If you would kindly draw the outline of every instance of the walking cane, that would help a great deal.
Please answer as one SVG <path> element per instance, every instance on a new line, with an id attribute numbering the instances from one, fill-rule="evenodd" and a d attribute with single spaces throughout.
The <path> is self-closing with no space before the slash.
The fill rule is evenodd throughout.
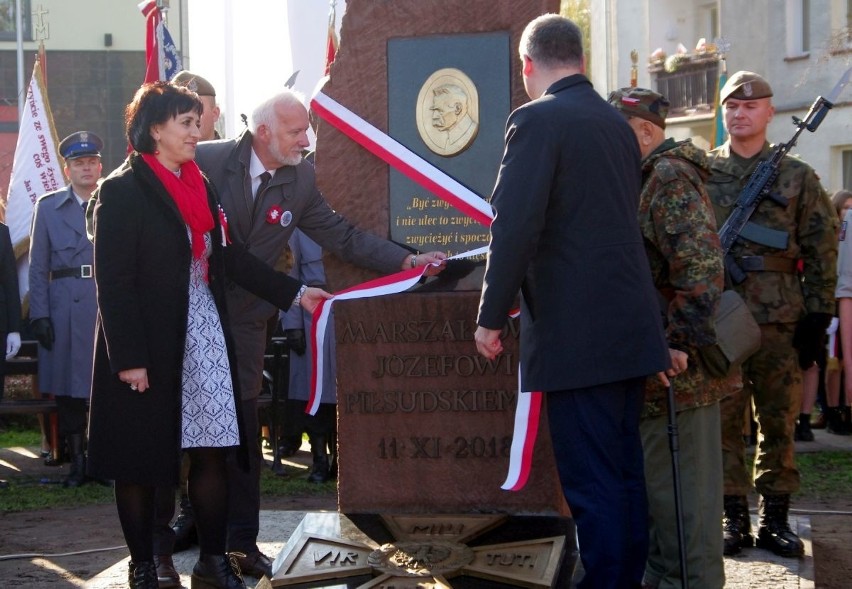
<path id="1" fill-rule="evenodd" d="M 672 467 L 678 542 L 680 565 L 680 574 L 683 588 L 688 589 L 688 579 L 686 549 L 684 530 L 683 506 L 679 464 L 679 445 L 678 430 L 673 385 L 669 384 L 667 389 L 668 423 L 669 444 L 672 458 Z"/>

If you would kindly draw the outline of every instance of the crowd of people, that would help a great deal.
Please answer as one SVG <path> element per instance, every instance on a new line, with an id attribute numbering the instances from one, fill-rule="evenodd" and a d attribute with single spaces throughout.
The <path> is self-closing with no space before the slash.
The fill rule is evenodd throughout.
<path id="1" fill-rule="evenodd" d="M 762 202 L 750 219 L 750 233 L 726 254 L 747 276 L 739 283 L 727 272 L 718 234 L 755 167 L 772 152 L 766 129 L 774 114 L 772 85 L 750 70 L 734 73 L 719 93 L 729 140 L 712 151 L 666 137 L 668 99 L 651 89 L 621 87 L 604 100 L 586 78 L 581 29 L 563 16 L 544 15 L 527 24 L 518 49 L 528 102 L 508 116 L 504 154 L 490 200 L 494 213 L 474 344 L 490 360 L 502 352 L 501 333 L 519 292 L 521 305 L 521 389 L 544 392 L 559 479 L 575 522 L 584 575 L 578 587 L 724 587 L 724 558 L 756 544 L 784 557 L 801 557 L 805 547 L 788 523 L 791 496 L 800 489 L 792 443 L 810 424 L 810 392 L 823 379 L 828 426 L 833 433 L 849 435 L 849 390 L 839 375 L 852 367 L 852 314 L 852 239 L 847 236 L 852 193 L 839 190 L 831 201 L 810 165 L 786 155 L 772 188 L 779 198 Z M 213 127 L 219 114 L 215 90 L 205 78 L 184 70 L 171 81 L 143 85 L 126 108 L 125 129 L 132 150 L 123 164 L 102 180 L 101 139 L 92 131 L 73 132 L 59 145 L 69 186 L 41 197 L 35 205 L 30 248 L 30 328 L 39 345 L 39 389 L 55 398 L 70 471 L 64 485 L 75 488 L 88 480 L 111 481 L 130 560 L 127 583 L 134 589 L 180 587 L 172 555 L 197 541 L 201 552 L 192 573 L 193 588 L 244 588 L 241 574 L 272 577 L 272 560 L 258 548 L 262 457 L 259 406 L 270 319 L 280 319 L 290 349 L 290 399 L 307 400 L 310 354 L 304 343 L 313 309 L 327 297 L 322 251 L 384 274 L 425 265 L 432 276 L 446 265 L 443 252 L 417 253 L 355 227 L 329 206 L 318 189 L 308 150 L 309 115 L 302 96 L 287 89 L 257 104 L 240 136 L 221 140 Z M 761 349 L 740 365 L 720 373 L 707 359 L 717 346 L 715 315 L 723 292 L 736 290 L 761 328 Z M 311 482 L 333 478 L 336 447 L 334 366 L 328 367 L 319 414 L 290 428 L 297 438 L 307 431 L 313 455 Z M 8 231 L 0 224 L 5 304 L 0 330 L 9 357 L 20 348 L 20 299 Z M 670 402 L 679 422 L 683 520 L 677 505 L 670 450 Z M 756 457 L 749 473 L 742 425 L 751 410 L 758 429 Z M 748 494 L 757 491 L 760 520 L 756 535 L 751 529 Z"/>

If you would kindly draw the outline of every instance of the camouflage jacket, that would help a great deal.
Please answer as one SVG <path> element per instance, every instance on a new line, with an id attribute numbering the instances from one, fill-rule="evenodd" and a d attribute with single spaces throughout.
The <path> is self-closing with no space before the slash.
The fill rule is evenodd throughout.
<path id="1" fill-rule="evenodd" d="M 709 405 L 721 398 L 732 387 L 725 387 L 722 381 L 708 376 L 696 353 L 697 348 L 714 344 L 716 337 L 713 318 L 724 284 L 722 254 L 712 207 L 704 186 L 709 170 L 705 153 L 688 140 L 680 142 L 668 139 L 643 161 L 643 182 L 638 215 L 655 286 L 667 295 L 666 334 L 670 347 L 686 352 L 689 356 L 688 369 L 673 379 L 677 410 Z M 666 391 L 656 377 L 647 379 L 644 416 L 653 416 L 666 412 Z"/>
<path id="2" fill-rule="evenodd" d="M 757 225 L 788 233 L 787 249 L 778 249 L 743 239 L 737 241 L 730 252 L 736 258 L 743 256 L 770 256 L 802 261 L 802 274 L 785 272 L 749 272 L 745 281 L 733 287 L 745 300 L 759 324 L 796 322 L 807 313 L 817 312 L 833 314 L 835 309 L 834 291 L 836 282 L 837 236 L 837 215 L 814 170 L 800 159 L 788 155 L 782 160 L 780 173 L 771 190 L 787 198 L 789 202 L 786 207 L 768 199 L 763 200 L 751 218 Z M 767 142 L 759 155 L 747 161 L 732 153 L 728 142 L 708 154 L 711 170 L 707 188 L 720 227 L 728 217 L 742 189 L 759 161 L 769 156 L 771 147 Z"/>

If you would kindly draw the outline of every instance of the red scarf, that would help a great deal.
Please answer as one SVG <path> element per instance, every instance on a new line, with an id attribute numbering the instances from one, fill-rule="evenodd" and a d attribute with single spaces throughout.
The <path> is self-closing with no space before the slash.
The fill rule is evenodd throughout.
<path id="1" fill-rule="evenodd" d="M 213 229 L 214 221 L 208 205 L 206 188 L 199 168 L 193 159 L 181 165 L 179 176 L 165 167 L 151 154 L 144 153 L 140 157 L 148 164 L 165 187 L 177 206 L 186 225 L 190 228 L 192 252 L 194 257 L 198 259 L 202 258 L 205 249 L 204 234 Z"/>

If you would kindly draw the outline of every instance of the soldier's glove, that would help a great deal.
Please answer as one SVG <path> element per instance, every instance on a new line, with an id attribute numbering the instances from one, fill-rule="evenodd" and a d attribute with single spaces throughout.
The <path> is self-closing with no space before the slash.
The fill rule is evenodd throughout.
<path id="1" fill-rule="evenodd" d="M 52 350 L 53 344 L 55 340 L 54 328 L 51 319 L 47 317 L 39 318 L 31 320 L 31 331 L 39 343 L 48 351 Z"/>
<path id="2" fill-rule="evenodd" d="M 802 369 L 807 369 L 824 358 L 827 338 L 826 331 L 831 322 L 832 315 L 827 313 L 809 313 L 799 321 L 794 332 L 793 347 L 798 350 L 799 358 L 799 364 Z"/>
<path id="3" fill-rule="evenodd" d="M 300 356 L 304 354 L 306 350 L 306 343 L 305 330 L 301 329 L 288 329 L 283 331 L 287 339 L 287 342 L 291 351 Z"/>

